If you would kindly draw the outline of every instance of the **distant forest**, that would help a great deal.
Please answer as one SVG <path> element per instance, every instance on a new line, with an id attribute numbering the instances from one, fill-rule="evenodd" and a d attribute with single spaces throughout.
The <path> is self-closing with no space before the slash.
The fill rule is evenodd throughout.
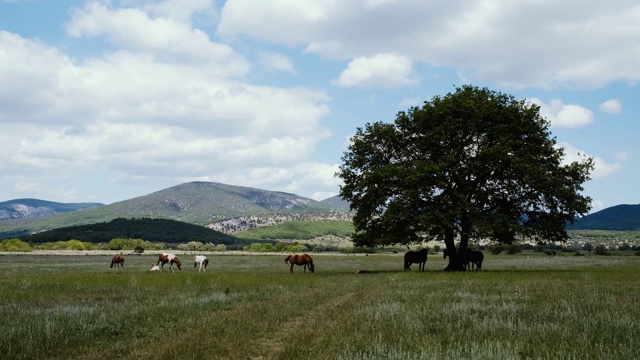
<path id="1" fill-rule="evenodd" d="M 244 240 L 201 226 L 173 220 L 144 218 L 138 219 L 130 219 L 118 218 L 111 221 L 93 224 L 59 228 L 35 234 L 20 236 L 21 241 L 36 243 L 40 243 L 60 241 L 77 240 L 94 243 L 104 243 L 116 238 L 142 239 L 151 242 L 161 242 L 167 244 L 187 243 L 193 241 L 199 242 L 230 245 L 241 244 L 249 244 L 249 240 Z"/>

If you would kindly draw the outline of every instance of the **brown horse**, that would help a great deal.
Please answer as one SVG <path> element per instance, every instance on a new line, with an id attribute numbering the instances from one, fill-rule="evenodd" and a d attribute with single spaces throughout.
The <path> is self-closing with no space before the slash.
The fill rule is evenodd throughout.
<path id="1" fill-rule="evenodd" d="M 160 253 L 156 265 L 160 265 L 160 270 L 163 271 L 163 267 L 165 263 L 170 263 L 170 267 L 169 270 L 173 270 L 172 269 L 173 264 L 176 264 L 177 268 L 181 271 L 181 262 L 177 257 L 176 255 L 167 253 Z"/>
<path id="2" fill-rule="evenodd" d="M 295 255 L 290 255 L 285 258 L 285 263 L 290 264 L 290 273 L 294 273 L 293 272 L 294 265 L 304 266 L 304 272 L 306 272 L 307 265 L 309 268 L 311 273 L 315 272 L 314 271 L 314 266 L 312 258 L 307 254 L 297 255 L 299 254 L 293 254 Z"/>
<path id="3" fill-rule="evenodd" d="M 122 267 L 124 266 L 124 262 L 125 260 L 123 256 L 121 255 L 117 255 L 113 257 L 111 263 L 110 268 L 113 268 L 114 264 L 118 267 L 118 265 Z"/>

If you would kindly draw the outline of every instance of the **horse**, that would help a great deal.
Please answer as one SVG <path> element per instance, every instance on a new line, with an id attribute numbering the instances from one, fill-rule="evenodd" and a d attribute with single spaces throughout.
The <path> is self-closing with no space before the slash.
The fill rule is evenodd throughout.
<path id="1" fill-rule="evenodd" d="M 462 263 L 465 270 L 473 270 L 474 263 L 476 267 L 474 270 L 479 271 L 481 268 L 484 256 L 481 251 L 475 251 L 471 249 L 467 248 L 462 254 L 460 254 Z M 446 259 L 449 254 L 447 248 L 443 252 L 443 258 Z"/>
<path id="2" fill-rule="evenodd" d="M 418 263 L 419 265 L 419 271 L 423 271 L 427 261 L 428 249 L 425 248 L 419 251 L 409 251 L 405 253 L 404 258 L 404 271 L 410 271 L 411 264 Z"/>
<path id="3" fill-rule="evenodd" d="M 469 266 L 469 270 L 473 270 L 473 265 L 475 265 L 475 270 L 477 271 L 481 270 L 482 263 L 484 258 L 482 251 L 475 251 L 471 249 L 466 249 L 465 253 L 464 253 L 463 257 L 465 264 L 465 269 Z"/>
<path id="4" fill-rule="evenodd" d="M 110 268 L 113 268 L 114 264 L 118 267 L 118 265 L 123 268 L 125 259 L 124 258 L 122 255 L 117 255 L 113 257 L 111 263 Z"/>
<path id="5" fill-rule="evenodd" d="M 285 259 L 285 263 L 290 264 L 290 273 L 294 273 L 293 272 L 294 265 L 304 266 L 304 272 L 306 272 L 307 265 L 309 268 L 311 273 L 315 272 L 314 271 L 314 265 L 311 257 L 307 253 L 300 255 L 296 254 L 292 255 L 288 255 Z"/>
<path id="6" fill-rule="evenodd" d="M 160 267 L 157 265 L 152 263 L 151 266 L 151 267 L 149 271 L 160 271 Z"/>
<path id="7" fill-rule="evenodd" d="M 177 257 L 175 254 L 164 253 L 160 253 L 156 265 L 160 265 L 160 271 L 163 271 L 163 267 L 165 263 L 170 263 L 170 267 L 169 270 L 172 270 L 172 267 L 174 263 L 175 263 L 177 267 L 181 272 L 181 262 Z"/>
<path id="8" fill-rule="evenodd" d="M 196 255 L 194 258 L 194 269 L 199 263 L 199 269 L 198 271 L 204 270 L 206 273 L 206 268 L 209 262 L 209 261 L 206 256 L 200 255 Z"/>

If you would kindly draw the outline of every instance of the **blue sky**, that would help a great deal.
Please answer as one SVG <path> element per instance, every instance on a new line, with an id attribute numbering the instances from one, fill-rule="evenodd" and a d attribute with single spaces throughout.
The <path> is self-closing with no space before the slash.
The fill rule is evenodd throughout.
<path id="1" fill-rule="evenodd" d="M 289 192 L 319 200 L 336 195 L 341 181 L 333 176 L 356 128 L 373 121 L 393 121 L 397 112 L 455 90 L 454 86 L 471 84 L 514 95 L 539 104 L 559 144 L 565 148 L 568 162 L 583 153 L 595 159 L 596 168 L 584 192 L 593 199 L 593 211 L 620 204 L 639 204 L 640 150 L 637 139 L 640 116 L 638 82 L 640 75 L 640 5 L 635 1 L 513 1 L 295 0 L 227 0 L 119 0 L 0 0 L 0 177 L 0 201 L 28 197 L 64 202 L 117 202 L 190 181 L 210 181 Z"/>

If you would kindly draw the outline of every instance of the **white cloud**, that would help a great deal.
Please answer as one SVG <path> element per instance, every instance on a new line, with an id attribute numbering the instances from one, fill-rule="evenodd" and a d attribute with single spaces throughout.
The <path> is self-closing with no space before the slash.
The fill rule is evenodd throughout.
<path id="1" fill-rule="evenodd" d="M 601 179 L 612 175 L 622 169 L 623 165 L 626 161 L 626 153 L 620 153 L 614 154 L 618 162 L 611 163 L 600 157 L 588 155 L 586 152 L 576 148 L 570 144 L 562 142 L 557 145 L 564 148 L 565 154 L 564 163 L 570 163 L 576 161 L 581 161 L 588 157 L 592 157 L 594 161 L 594 168 L 591 174 L 591 178 L 594 180 Z"/>
<path id="2" fill-rule="evenodd" d="M 640 55 L 640 4 L 632 0 L 615 1 L 595 0 L 586 5 L 581 2 L 550 3 L 543 1 L 519 1 L 501 0 L 481 1 L 463 0 L 455 2 L 433 1 L 395 1 L 357 0 L 351 1 L 275 0 L 267 2 L 256 2 L 252 0 L 227 0 L 222 11 L 218 34 L 229 37 L 244 35 L 274 43 L 303 46 L 308 51 L 327 57 L 345 60 L 370 57 L 380 53 L 392 53 L 433 66 L 464 69 L 464 73 L 472 82 L 494 81 L 506 86 L 521 88 L 531 86 L 544 88 L 561 86 L 580 87 L 597 87 L 616 81 L 634 83 L 640 81 L 640 62 L 630 61 Z"/>
<path id="3" fill-rule="evenodd" d="M 393 88 L 416 83 L 411 79 L 412 67 L 411 61 L 405 57 L 392 54 L 379 54 L 372 57 L 360 57 L 355 59 L 349 63 L 348 68 L 341 73 L 338 79 L 332 81 L 332 84 L 345 87 L 370 87 L 375 86 L 380 87 Z"/>
<path id="4" fill-rule="evenodd" d="M 105 4 L 94 2 L 86 3 L 84 8 L 74 10 L 71 21 L 67 25 L 67 35 L 77 38 L 85 37 L 90 38 L 104 36 L 108 41 L 125 50 L 139 52 L 152 53 L 154 59 L 159 58 L 167 62 L 182 64 L 190 62 L 205 64 L 209 71 L 216 71 L 217 75 L 224 76 L 243 76 L 249 71 L 249 64 L 228 45 L 212 42 L 206 33 L 187 24 L 172 18 L 162 17 L 151 18 L 148 13 L 136 8 L 110 9 Z"/>
<path id="5" fill-rule="evenodd" d="M 328 114 L 328 97 L 324 92 L 308 89 L 253 85 L 241 79 L 248 69 L 248 62 L 226 45 L 214 43 L 203 33 L 172 18 L 153 17 L 139 9 L 112 9 L 101 3 L 92 2 L 76 12 L 68 26 L 69 34 L 84 42 L 95 36 L 103 36 L 115 45 L 114 50 L 101 56 L 84 59 L 72 58 L 57 48 L 0 30 L 0 112 L 0 142 L 6 150 L 0 160 L 1 172 L 13 174 L 14 192 L 37 189 L 37 182 L 23 180 L 32 178 L 71 179 L 82 173 L 105 173 L 109 181 L 131 183 L 152 181 L 172 184 L 197 179 L 233 179 L 232 184 L 249 185 L 254 181 L 265 180 L 264 173 L 251 179 L 247 174 L 260 173 L 259 169 L 273 169 L 290 177 L 285 184 L 299 183 L 299 188 L 312 193 L 308 169 L 291 165 L 308 162 L 318 142 L 331 134 L 319 121 Z M 77 192 L 60 188 L 45 195 L 59 199 L 77 197 Z M 264 185 L 279 189 L 288 186 L 267 181 Z M 281 62 L 280 70 L 286 70 L 286 62 Z"/>
<path id="6" fill-rule="evenodd" d="M 617 114 L 621 113 L 622 109 L 622 106 L 619 100 L 615 99 L 610 99 L 600 104 L 600 110 L 607 113 L 613 114 Z"/>
<path id="7" fill-rule="evenodd" d="M 547 104 L 536 98 L 533 98 L 528 100 L 540 107 L 540 114 L 550 122 L 552 126 L 574 128 L 585 126 L 593 122 L 594 118 L 593 112 L 577 104 L 564 104 L 562 100 L 554 99 Z"/>
<path id="8" fill-rule="evenodd" d="M 291 74 L 295 74 L 296 72 L 291 59 L 284 55 L 268 52 L 260 52 L 260 61 L 263 66 L 267 69 L 271 71 L 277 71 L 286 72 Z"/>

